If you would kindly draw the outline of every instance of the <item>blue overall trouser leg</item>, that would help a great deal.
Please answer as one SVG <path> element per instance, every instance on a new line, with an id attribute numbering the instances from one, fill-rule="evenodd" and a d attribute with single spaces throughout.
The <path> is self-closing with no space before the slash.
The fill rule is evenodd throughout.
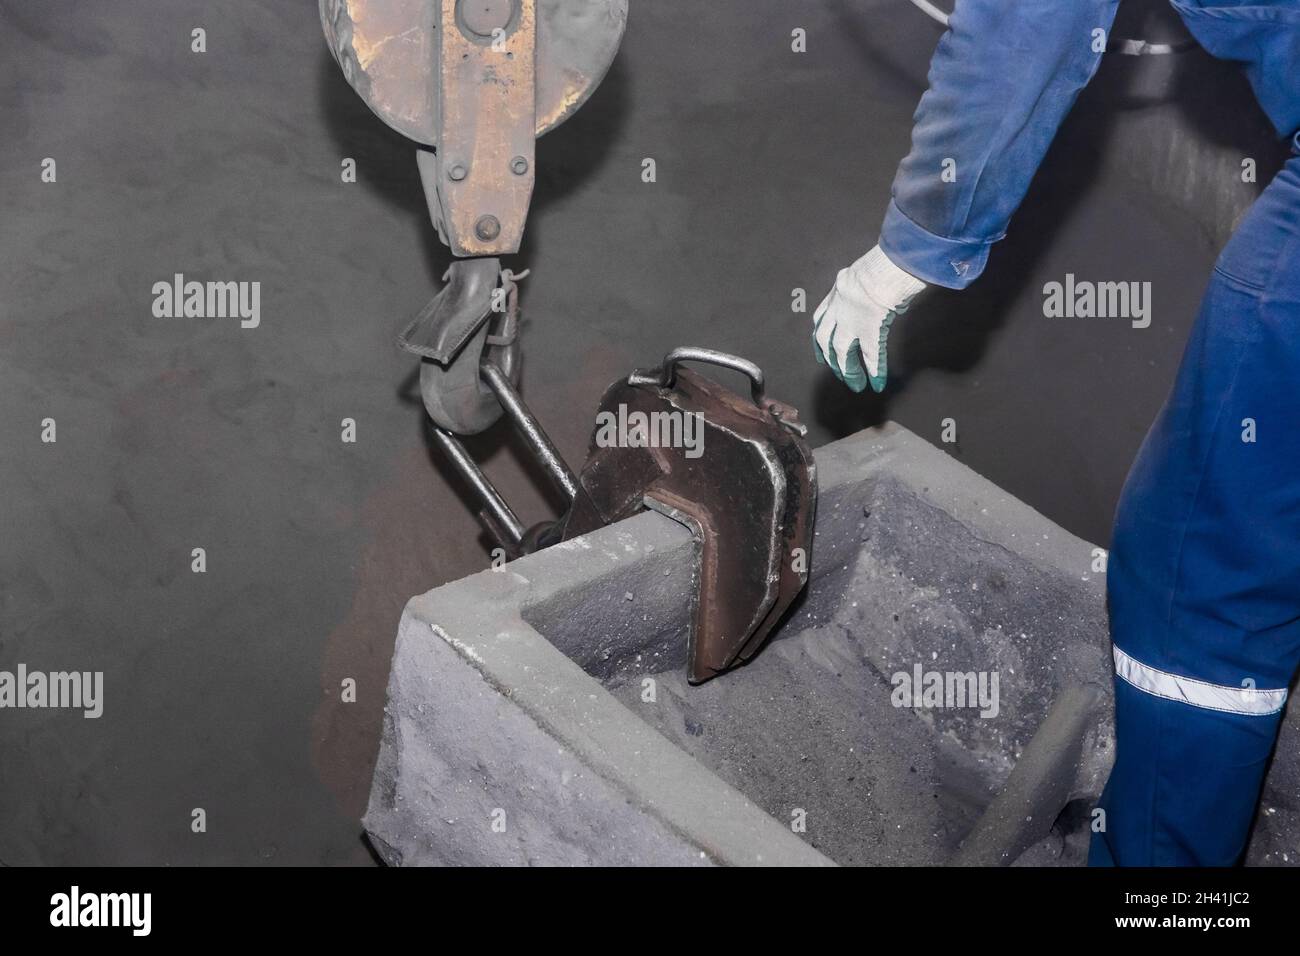
<path id="1" fill-rule="evenodd" d="M 1170 396 L 1148 435 L 1124 486 L 1116 517 L 1108 574 L 1111 632 L 1115 648 L 1117 752 L 1089 855 L 1091 865 L 1232 865 L 1243 852 L 1290 682 L 1300 661 L 1300 160 L 1294 156 L 1262 194 L 1218 260 Z"/>

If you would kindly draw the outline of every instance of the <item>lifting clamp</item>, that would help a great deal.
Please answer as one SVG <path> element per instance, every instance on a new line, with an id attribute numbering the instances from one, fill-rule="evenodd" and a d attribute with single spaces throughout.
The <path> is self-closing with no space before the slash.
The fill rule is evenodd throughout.
<path id="1" fill-rule="evenodd" d="M 686 669 L 691 682 L 704 681 L 752 657 L 807 582 L 816 495 L 816 467 L 795 409 L 765 396 L 763 373 L 750 361 L 708 349 L 680 348 L 669 353 L 659 367 L 637 371 L 611 385 L 598 405 L 588 459 L 575 476 L 501 368 L 489 359 L 482 362 L 483 379 L 538 460 L 568 498 L 569 506 L 560 519 L 526 528 L 453 434 L 435 426 L 435 440 L 481 498 L 483 521 L 507 553 L 519 555 L 585 534 L 649 507 L 689 528 L 697 546 Z M 749 380 L 749 395 L 742 395 L 679 365 L 692 360 L 742 372 Z"/>

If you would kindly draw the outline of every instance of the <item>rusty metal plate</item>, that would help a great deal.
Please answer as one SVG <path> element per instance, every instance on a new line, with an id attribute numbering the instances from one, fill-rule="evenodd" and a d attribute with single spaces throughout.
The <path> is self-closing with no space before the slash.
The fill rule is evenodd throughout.
<path id="1" fill-rule="evenodd" d="M 439 84 L 437 24 L 442 0 L 318 0 L 322 24 L 330 48 L 350 84 L 376 114 L 397 131 L 423 145 L 437 147 Z M 539 136 L 560 124 L 580 107 L 608 71 L 622 38 L 627 18 L 627 0 L 536 0 L 536 74 L 535 135 Z"/>
<path id="2" fill-rule="evenodd" d="M 454 256 L 496 256 L 516 252 L 521 242 L 534 182 L 535 108 L 535 0 L 441 0 L 441 22 L 455 26 L 441 30 L 438 152 L 422 154 L 421 174 L 427 199 L 432 185 L 436 191 L 437 210 L 430 209 Z M 434 176 L 427 176 L 428 159 L 433 158 Z"/>
<path id="3" fill-rule="evenodd" d="M 579 476 L 579 488 L 560 535 L 566 540 L 628 516 L 648 506 L 688 526 L 698 542 L 697 587 L 692 597 L 688 676 L 692 682 L 704 681 L 752 657 L 806 583 L 816 494 L 816 466 L 793 407 L 762 398 L 759 405 L 702 376 L 682 370 L 670 387 L 619 381 L 606 392 L 598 412 L 633 420 L 633 415 L 698 415 L 703 429 L 702 453 L 693 458 L 684 447 L 602 445 L 595 432 L 590 455 Z"/>

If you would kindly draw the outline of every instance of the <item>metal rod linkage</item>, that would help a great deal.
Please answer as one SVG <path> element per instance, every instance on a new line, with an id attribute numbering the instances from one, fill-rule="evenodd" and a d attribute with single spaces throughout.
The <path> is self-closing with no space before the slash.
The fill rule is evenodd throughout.
<path id="1" fill-rule="evenodd" d="M 485 359 L 480 366 L 483 377 L 523 436 L 528 442 L 543 464 L 560 486 L 570 501 L 576 498 L 578 490 L 577 478 L 562 457 L 538 421 L 527 408 L 507 376 L 495 363 Z"/>
<path id="2" fill-rule="evenodd" d="M 453 462 L 478 493 L 487 509 L 501 530 L 510 536 L 511 540 L 500 543 L 517 546 L 522 540 L 526 530 L 522 523 L 456 437 L 443 429 L 435 426 L 432 431 L 435 440 L 443 451 Z"/>

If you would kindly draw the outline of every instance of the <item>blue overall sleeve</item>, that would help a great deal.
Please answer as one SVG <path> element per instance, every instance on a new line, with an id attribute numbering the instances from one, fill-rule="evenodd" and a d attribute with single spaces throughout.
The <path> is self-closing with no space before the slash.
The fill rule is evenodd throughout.
<path id="1" fill-rule="evenodd" d="M 1198 42 L 1213 56 L 1241 65 L 1262 107 L 1281 136 L 1292 137 L 1300 127 L 1300 0 L 1170 0 Z M 1296 151 L 1300 153 L 1300 134 L 1292 141 Z"/>
<path id="2" fill-rule="evenodd" d="M 1002 237 L 1062 120 L 1099 65 L 1119 0 L 959 0 L 931 61 L 927 87 L 915 114 L 911 151 L 898 169 L 879 245 L 893 262 L 928 283 L 960 290 L 975 280 L 985 267 L 990 246 Z"/>

